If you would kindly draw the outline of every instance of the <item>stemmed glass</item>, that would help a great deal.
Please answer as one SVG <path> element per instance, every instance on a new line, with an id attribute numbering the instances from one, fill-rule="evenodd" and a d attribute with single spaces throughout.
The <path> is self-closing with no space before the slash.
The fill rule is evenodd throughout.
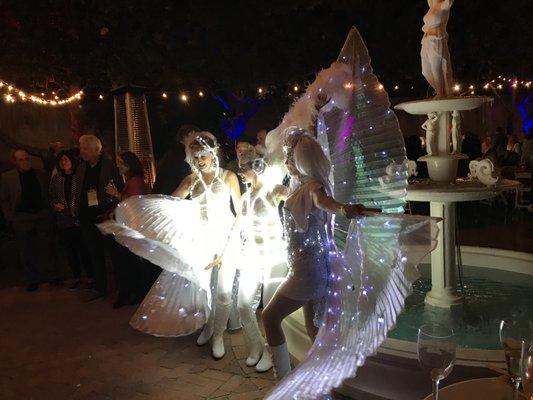
<path id="1" fill-rule="evenodd" d="M 525 354 L 529 349 L 533 335 L 533 326 L 532 321 L 508 319 L 501 321 L 499 333 L 500 335 L 500 341 L 504 349 L 508 372 L 513 386 L 514 398 L 517 398 L 520 385 L 522 380 Z"/>
<path id="2" fill-rule="evenodd" d="M 452 370 L 456 359 L 456 345 L 453 330 L 445 326 L 437 324 L 424 325 L 419 328 L 417 345 L 418 351 L 418 358 L 422 369 L 430 374 L 433 384 L 433 394 L 434 400 L 438 400 L 438 393 L 440 381 L 448 376 Z"/>
<path id="3" fill-rule="evenodd" d="M 533 344 L 531 344 L 530 348 L 525 351 L 522 362 L 523 368 L 522 384 L 524 392 L 527 398 L 533 398 Z"/>

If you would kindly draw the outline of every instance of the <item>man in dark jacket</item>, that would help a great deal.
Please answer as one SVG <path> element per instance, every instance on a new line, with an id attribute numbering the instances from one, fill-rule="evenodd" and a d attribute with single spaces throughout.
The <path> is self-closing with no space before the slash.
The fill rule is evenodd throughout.
<path id="1" fill-rule="evenodd" d="M 48 178 L 46 172 L 33 168 L 30 157 L 27 151 L 18 149 L 13 152 L 12 158 L 16 168 L 2 174 L 0 189 L 0 199 L 5 219 L 14 231 L 20 259 L 25 272 L 28 291 L 35 291 L 41 282 L 52 276 L 44 276 L 50 267 L 53 259 L 51 237 L 51 214 L 49 210 L 47 198 L 48 190 Z M 57 276 L 53 276 L 55 283 Z"/>
<path id="2" fill-rule="evenodd" d="M 104 238 L 96 226 L 99 221 L 113 209 L 117 200 L 106 192 L 106 186 L 112 183 L 121 193 L 125 184 L 114 162 L 102 154 L 102 144 L 98 137 L 91 135 L 84 135 L 79 138 L 81 163 L 76 172 L 80 186 L 80 212 L 79 217 L 82 230 L 82 238 L 90 257 L 94 274 L 94 291 L 86 297 L 87 302 L 107 295 L 107 273 L 105 265 Z"/>
<path id="3" fill-rule="evenodd" d="M 190 172 L 190 168 L 185 159 L 185 149 L 182 142 L 186 135 L 192 132 L 199 131 L 201 130 L 197 127 L 192 125 L 182 125 L 178 130 L 175 140 L 176 143 L 167 151 L 158 163 L 156 168 L 157 174 L 156 180 L 151 193 L 164 194 L 169 195 L 178 187 L 181 182 Z"/>

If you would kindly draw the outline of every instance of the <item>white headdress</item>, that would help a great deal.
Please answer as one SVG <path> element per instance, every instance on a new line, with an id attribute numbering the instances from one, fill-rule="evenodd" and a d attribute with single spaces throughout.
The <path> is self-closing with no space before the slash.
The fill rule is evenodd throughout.
<path id="1" fill-rule="evenodd" d="M 196 132 L 195 131 L 190 133 L 184 138 L 183 143 L 185 145 L 186 161 L 190 166 L 193 172 L 194 173 L 198 174 L 199 172 L 194 162 L 194 157 L 201 153 L 211 153 L 214 158 L 214 166 L 218 171 L 219 165 L 219 157 L 218 153 L 219 149 L 219 145 L 215 136 L 211 133 L 206 131 Z"/>

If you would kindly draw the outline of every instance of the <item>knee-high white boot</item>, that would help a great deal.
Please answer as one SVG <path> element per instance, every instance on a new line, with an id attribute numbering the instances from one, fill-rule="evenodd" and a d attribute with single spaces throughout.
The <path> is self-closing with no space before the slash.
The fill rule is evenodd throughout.
<path id="1" fill-rule="evenodd" d="M 213 334 L 214 326 L 214 322 L 215 318 L 214 313 L 217 310 L 212 310 L 212 311 L 202 331 L 197 339 L 197 345 L 202 346 L 208 343 L 211 338 Z"/>
<path id="2" fill-rule="evenodd" d="M 278 380 L 280 380 L 289 373 L 291 369 L 290 362 L 290 358 L 286 342 L 282 344 L 277 346 L 269 346 L 271 353 L 275 371 Z"/>
<path id="3" fill-rule="evenodd" d="M 214 327 L 212 339 L 212 354 L 215 359 L 219 359 L 225 356 L 225 351 L 223 338 L 223 335 L 226 329 L 228 321 L 230 311 L 231 307 L 231 303 L 227 304 L 222 303 L 217 301 L 215 314 L 214 321 Z"/>
<path id="4" fill-rule="evenodd" d="M 259 361 L 262 355 L 264 348 L 264 339 L 261 334 L 255 315 L 251 310 L 247 310 L 251 315 L 250 321 L 243 324 L 243 329 L 245 336 L 247 340 L 249 355 L 246 361 L 246 366 L 255 366 Z"/>
<path id="5" fill-rule="evenodd" d="M 257 372 L 265 372 L 271 369 L 273 365 L 272 358 L 270 352 L 268 348 L 268 345 L 264 344 L 263 352 L 261 358 L 257 364 L 256 364 L 255 368 Z"/>

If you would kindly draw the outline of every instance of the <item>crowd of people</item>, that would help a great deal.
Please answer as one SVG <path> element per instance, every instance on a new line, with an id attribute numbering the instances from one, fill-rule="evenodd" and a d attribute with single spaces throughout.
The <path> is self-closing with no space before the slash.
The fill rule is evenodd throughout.
<path id="1" fill-rule="evenodd" d="M 190 131 L 199 131 L 198 127 L 184 124 L 178 131 L 175 144 L 168 149 L 157 165 L 157 178 L 152 189 L 148 186 L 143 165 L 133 152 L 122 152 L 114 161 L 103 152 L 101 141 L 95 135 L 82 135 L 77 146 L 66 150 L 61 142 L 51 142 L 49 151 L 40 158 L 44 169 L 33 166 L 31 155 L 36 152 L 25 147 L 17 148 L 12 152 L 13 169 L 2 174 L 0 185 L 0 199 L 6 227 L 15 240 L 28 291 L 35 291 L 44 283 L 60 286 L 70 277 L 69 290 L 82 290 L 81 299 L 88 301 L 107 296 L 109 287 L 114 287 L 116 292 L 114 307 L 140 303 L 159 274 L 160 269 L 135 255 L 98 230 L 97 224 L 112 217 L 113 211 L 119 202 L 131 196 L 152 193 L 171 195 L 190 172 L 190 167 L 186 160 L 183 140 Z M 242 138 L 236 141 L 234 149 L 228 149 L 227 154 L 235 153 L 235 158 L 227 163 L 227 168 L 237 174 L 241 155 L 251 148 L 264 153 L 266 132 L 265 128 L 257 133 L 257 138 Z M 59 263 L 61 250 L 67 260 L 71 276 L 66 276 Z M 240 178 L 239 185 L 242 192 L 246 189 Z M 113 286 L 108 283 L 108 275 L 113 276 Z M 106 265 L 112 265 L 110 275 Z"/>
<path id="2" fill-rule="evenodd" d="M 458 177 L 467 177 L 469 172 L 469 162 L 473 160 L 484 158 L 488 158 L 492 161 L 496 168 L 508 167 L 529 168 L 533 168 L 533 134 L 525 135 L 520 139 L 515 135 L 506 133 L 502 127 L 498 127 L 493 135 L 488 135 L 481 139 L 475 133 L 468 131 L 463 135 L 461 153 L 467 155 L 469 159 L 460 160 L 458 170 Z M 418 135 L 411 135 L 405 139 L 408 160 L 416 161 L 420 157 L 426 155 L 425 144 L 425 138 Z M 418 178 L 428 178 L 426 163 L 417 162 Z"/>
<path id="3" fill-rule="evenodd" d="M 58 259 L 58 242 L 64 250 L 73 278 L 69 288 L 73 290 L 86 289 L 82 296 L 85 302 L 108 295 L 108 273 L 106 257 L 112 261 L 112 274 L 117 294 L 114 307 L 140 302 L 157 276 L 158 269 L 116 244 L 112 238 L 103 236 L 95 224 L 111 217 L 115 206 L 122 200 L 130 196 L 147 194 L 151 191 L 145 182 L 145 174 L 139 158 L 133 152 L 123 152 L 114 161 L 103 153 L 101 140 L 93 135 L 82 135 L 79 140 L 79 147 L 64 150 L 60 144 L 55 145 L 54 163 L 50 165 L 48 171 L 34 167 L 27 149 L 18 148 L 13 151 L 12 157 L 15 168 L 2 175 L 0 186 L 0 199 L 4 218 L 15 239 L 18 251 L 20 263 L 23 268 L 28 291 L 36 291 L 42 283 L 48 282 L 55 285 L 62 285 L 67 277 L 62 275 Z"/>

